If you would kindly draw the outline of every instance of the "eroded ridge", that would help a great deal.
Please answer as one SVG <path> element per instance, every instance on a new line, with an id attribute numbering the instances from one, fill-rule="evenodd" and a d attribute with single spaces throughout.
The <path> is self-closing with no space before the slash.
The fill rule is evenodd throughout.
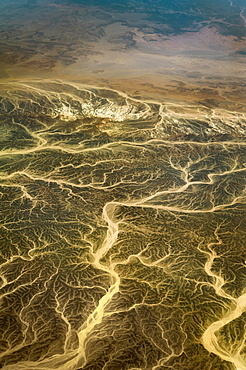
<path id="1" fill-rule="evenodd" d="M 55 81 L 30 81 L 7 84 L 1 88 L 1 143 L 0 162 L 1 230 L 0 264 L 1 288 L 1 365 L 4 370 L 32 369 L 87 370 L 150 369 L 154 370 L 175 369 L 246 369 L 245 354 L 245 286 L 246 256 L 243 242 L 245 235 L 245 118 L 243 113 L 178 102 L 153 102 L 135 99 L 116 91 Z"/>

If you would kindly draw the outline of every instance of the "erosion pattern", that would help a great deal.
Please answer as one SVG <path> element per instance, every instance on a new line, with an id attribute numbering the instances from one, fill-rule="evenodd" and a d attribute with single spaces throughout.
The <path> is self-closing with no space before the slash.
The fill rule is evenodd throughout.
<path id="1" fill-rule="evenodd" d="M 168 101 L 164 103 L 137 100 L 117 91 L 65 83 L 60 81 L 31 81 L 1 85 L 1 164 L 0 171 L 1 219 L 1 367 L 5 370 L 34 369 L 84 370 L 197 369 L 228 369 L 246 370 L 245 326 L 246 287 L 245 216 L 245 118 L 243 113 L 202 105 Z"/>

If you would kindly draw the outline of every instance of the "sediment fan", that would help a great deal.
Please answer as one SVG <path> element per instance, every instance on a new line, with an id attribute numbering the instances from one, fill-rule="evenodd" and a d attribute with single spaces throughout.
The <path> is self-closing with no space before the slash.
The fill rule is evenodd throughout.
<path id="1" fill-rule="evenodd" d="M 1 275 L 1 365 L 3 370 L 34 369 L 86 370 L 151 369 L 155 370 L 178 369 L 246 369 L 245 354 L 245 320 L 246 298 L 245 288 L 246 256 L 244 243 L 245 233 L 245 116 L 235 111 L 227 111 L 220 106 L 209 108 L 202 103 L 192 104 L 170 101 L 163 103 L 136 99 L 114 90 L 86 86 L 58 81 L 26 81 L 2 85 L 0 110 L 1 118 L 1 164 L 0 169 L 1 223 L 0 271 Z"/>

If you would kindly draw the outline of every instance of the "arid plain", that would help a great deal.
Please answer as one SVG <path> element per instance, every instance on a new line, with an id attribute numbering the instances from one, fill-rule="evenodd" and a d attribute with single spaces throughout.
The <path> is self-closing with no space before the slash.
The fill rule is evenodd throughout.
<path id="1" fill-rule="evenodd" d="M 246 154 L 245 85 L 246 27 L 244 1 L 157 1 L 62 1 L 13 1 L 1 0 L 0 5 L 0 195 L 1 199 L 0 264 L 0 369 L 9 370 L 246 370 L 245 315 L 246 308 L 245 191 Z"/>

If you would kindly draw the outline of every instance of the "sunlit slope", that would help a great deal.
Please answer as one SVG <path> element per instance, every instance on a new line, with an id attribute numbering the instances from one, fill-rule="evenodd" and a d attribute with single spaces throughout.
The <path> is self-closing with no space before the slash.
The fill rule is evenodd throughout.
<path id="1" fill-rule="evenodd" d="M 115 91 L 69 84 L 58 81 L 5 84 L 1 92 L 1 150 L 0 154 L 1 238 L 1 365 L 4 370 L 33 369 L 133 370 L 199 369 L 203 370 L 246 369 L 245 348 L 246 273 L 245 232 L 245 118 L 242 113 L 198 105 L 169 101 L 165 104 L 134 99 Z"/>

